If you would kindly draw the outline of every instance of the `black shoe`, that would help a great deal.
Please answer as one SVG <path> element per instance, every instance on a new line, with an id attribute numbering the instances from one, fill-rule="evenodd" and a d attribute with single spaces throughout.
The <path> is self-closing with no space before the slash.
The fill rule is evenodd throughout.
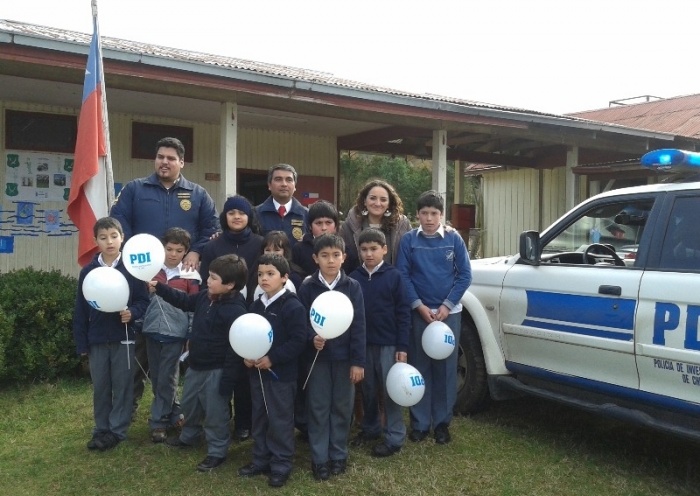
<path id="1" fill-rule="evenodd" d="M 284 473 L 274 472 L 269 475 L 268 482 L 269 486 L 274 487 L 283 487 L 286 483 L 289 477 L 290 473 Z"/>
<path id="2" fill-rule="evenodd" d="M 382 443 L 375 446 L 372 450 L 372 456 L 377 457 L 388 457 L 393 455 L 401 450 L 401 446 L 390 446 L 384 443 Z"/>
<path id="3" fill-rule="evenodd" d="M 185 443 L 184 442 L 180 440 L 179 436 L 175 437 L 171 437 L 167 438 L 164 444 L 169 447 L 174 448 L 185 449 L 190 448 L 193 446 L 191 444 Z"/>
<path id="4" fill-rule="evenodd" d="M 374 434 L 376 435 L 369 434 L 362 430 L 350 441 L 350 445 L 356 447 L 361 446 L 367 442 L 372 441 L 378 440 L 380 438 L 380 434 Z"/>
<path id="5" fill-rule="evenodd" d="M 434 436 L 436 444 L 446 444 L 450 442 L 451 438 L 447 424 L 441 423 L 436 426 L 434 430 Z"/>
<path id="6" fill-rule="evenodd" d="M 268 467 L 259 467 L 253 464 L 254 463 L 250 463 L 238 469 L 238 475 L 242 477 L 251 477 L 259 475 L 268 474 L 270 473 L 270 469 L 268 465 Z"/>
<path id="7" fill-rule="evenodd" d="M 330 473 L 328 463 L 324 463 L 322 464 L 312 464 L 312 471 L 314 478 L 318 481 L 324 481 L 330 479 Z"/>
<path id="8" fill-rule="evenodd" d="M 330 474 L 334 476 L 340 475 L 346 472 L 347 462 L 346 458 L 341 460 L 330 460 Z"/>
<path id="9" fill-rule="evenodd" d="M 238 428 L 234 430 L 234 438 L 239 441 L 244 441 L 250 438 L 250 430 L 248 429 L 244 429 Z"/>
<path id="10" fill-rule="evenodd" d="M 106 432 L 101 436 L 95 439 L 95 445 L 98 450 L 102 451 L 106 451 L 114 448 L 119 444 L 120 440 L 114 433 L 110 432 Z"/>
<path id="11" fill-rule="evenodd" d="M 212 470 L 218 467 L 224 463 L 226 459 L 225 457 L 220 458 L 218 457 L 208 456 L 196 467 L 197 471 L 203 472 L 207 472 Z"/>
<path id="12" fill-rule="evenodd" d="M 429 432 L 427 430 L 425 431 L 421 430 L 417 430 L 413 429 L 409 435 L 409 439 L 413 442 L 418 442 L 422 441 L 428 436 Z"/>
<path id="13" fill-rule="evenodd" d="M 97 440 L 105 434 L 104 432 L 99 432 L 94 434 L 92 438 L 90 439 L 86 445 L 87 449 L 92 450 L 96 450 L 98 449 Z"/>

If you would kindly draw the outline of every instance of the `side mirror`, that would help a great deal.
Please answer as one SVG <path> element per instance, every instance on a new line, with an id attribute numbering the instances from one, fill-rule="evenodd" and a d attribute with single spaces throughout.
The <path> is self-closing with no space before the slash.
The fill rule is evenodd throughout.
<path id="1" fill-rule="evenodd" d="M 540 242 L 539 233 L 536 231 L 525 231 L 520 235 L 519 244 L 520 262 L 530 265 L 537 266 L 540 264 Z"/>

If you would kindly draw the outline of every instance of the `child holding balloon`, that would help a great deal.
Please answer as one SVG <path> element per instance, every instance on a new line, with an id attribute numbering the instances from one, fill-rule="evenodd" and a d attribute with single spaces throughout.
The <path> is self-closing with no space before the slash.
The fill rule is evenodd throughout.
<path id="1" fill-rule="evenodd" d="M 364 414 L 361 426 L 361 430 L 353 441 L 352 445 L 361 445 L 366 441 L 382 438 L 382 431 L 378 395 L 383 393 L 389 371 L 396 362 L 406 362 L 409 342 L 410 308 L 406 301 L 404 288 L 400 273 L 395 267 L 383 261 L 388 249 L 385 234 L 377 229 L 369 228 L 360 232 L 358 240 L 360 256 L 363 264 L 348 276 L 360 283 L 365 304 L 367 343 L 365 377 L 361 384 Z M 383 442 L 373 446 L 372 455 L 376 457 L 388 457 L 400 451 L 405 441 L 406 433 L 402 407 L 385 394 L 384 399 L 384 412 L 386 420 Z"/>
<path id="2" fill-rule="evenodd" d="M 131 420 L 131 409 L 133 401 L 134 347 L 127 343 L 134 339 L 133 322 L 143 316 L 149 303 L 149 299 L 145 284 L 131 275 L 126 269 L 122 260 L 120 250 L 124 235 L 121 225 L 115 218 L 103 217 L 96 222 L 93 229 L 94 236 L 99 252 L 80 272 L 78 286 L 82 291 L 76 298 L 73 321 L 73 332 L 78 354 L 89 358 L 90 373 L 93 384 L 93 409 L 95 424 L 92 437 L 87 444 L 87 449 L 105 451 L 113 448 L 126 438 L 126 433 Z M 95 276 L 94 269 L 101 269 L 99 277 Z"/>
<path id="3" fill-rule="evenodd" d="M 456 395 L 457 348 L 445 359 L 439 360 L 431 358 L 422 347 L 422 335 L 428 325 L 436 321 L 444 322 L 453 332 L 455 341 L 459 342 L 461 322 L 461 299 L 471 283 L 471 270 L 468 252 L 463 239 L 455 230 L 447 231 L 442 224 L 444 201 L 438 192 L 430 190 L 421 194 L 417 201 L 417 215 L 420 226 L 403 235 L 400 241 L 397 262 L 397 267 L 401 273 L 412 310 L 412 329 L 409 342 L 410 363 L 418 370 L 425 380 L 425 394 L 419 402 L 410 408 L 411 426 L 410 441 L 417 442 L 424 440 L 432 427 L 436 444 L 450 443 L 449 425 L 452 418 Z"/>
<path id="4" fill-rule="evenodd" d="M 179 361 L 190 325 L 191 314 L 183 311 L 165 302 L 159 296 L 154 296 L 145 314 L 142 333 L 146 342 L 151 384 L 154 395 L 149 422 L 152 443 L 165 442 L 167 435 L 167 429 L 173 426 L 181 425 L 181 408 L 177 396 L 177 389 L 179 373 Z M 165 250 L 165 260 L 162 269 L 155 275 L 154 280 L 189 294 L 199 293 L 199 280 L 184 276 L 182 269 L 182 261 L 189 249 L 191 237 L 185 229 L 175 227 L 167 230 L 163 236 L 162 242 Z"/>
<path id="5" fill-rule="evenodd" d="M 336 320 L 350 323 L 343 329 L 335 329 L 327 334 L 316 324 L 316 328 L 309 317 L 307 339 L 313 343 L 316 356 L 307 380 L 308 435 L 312 458 L 312 472 L 316 480 L 328 480 L 330 476 L 344 473 L 347 465 L 348 451 L 348 441 L 353 407 L 354 385 L 362 380 L 364 375 L 366 339 L 364 303 L 359 283 L 345 275 L 341 268 L 345 258 L 345 243 L 339 235 L 326 233 L 315 239 L 313 257 L 319 269 L 303 282 L 297 294 L 307 310 L 315 309 L 320 320 L 330 329 Z M 343 293 L 337 301 L 348 300 L 348 305 L 332 304 L 325 308 L 315 308 L 314 303 L 319 296 L 329 293 Z M 342 315 L 344 311 L 351 315 Z"/>
<path id="6" fill-rule="evenodd" d="M 269 473 L 268 484 L 273 487 L 283 487 L 291 473 L 294 450 L 294 414 L 293 405 L 297 387 L 297 373 L 298 359 L 306 345 L 306 310 L 295 294 L 284 287 L 291 272 L 286 258 L 275 254 L 263 254 L 258 261 L 258 283 L 264 292 L 251 306 L 250 311 L 263 316 L 272 328 L 273 338 L 269 351 L 263 356 L 256 359 L 247 358 L 243 361 L 249 369 L 253 411 L 252 435 L 254 443 L 251 463 L 239 469 L 239 476 L 246 477 Z"/>
<path id="7" fill-rule="evenodd" d="M 185 421 L 180 436 L 166 439 L 166 445 L 176 448 L 188 448 L 198 442 L 203 433 L 207 443 L 207 457 L 196 467 L 199 472 L 209 472 L 225 462 L 231 438 L 231 434 L 228 426 L 230 419 L 230 396 L 220 395 L 219 389 L 225 365 L 234 355 L 229 343 L 228 334 L 232 323 L 247 311 L 244 299 L 238 290 L 246 285 L 247 269 L 244 259 L 230 253 L 214 259 L 209 265 L 207 288 L 194 295 L 186 294 L 154 280 L 149 284 L 156 289 L 156 294 L 172 305 L 185 311 L 193 311 L 192 328 L 189 340 L 189 367 L 185 376 L 182 404 Z"/>

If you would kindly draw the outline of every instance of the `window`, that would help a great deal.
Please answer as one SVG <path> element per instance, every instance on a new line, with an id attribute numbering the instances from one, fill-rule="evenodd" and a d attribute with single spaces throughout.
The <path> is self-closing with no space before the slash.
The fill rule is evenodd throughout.
<path id="1" fill-rule="evenodd" d="M 5 110 L 5 148 L 12 150 L 25 150 L 74 154 L 77 135 L 77 117 L 73 115 L 67 115 L 33 112 Z"/>
<path id="2" fill-rule="evenodd" d="M 165 137 L 173 137 L 179 139 L 183 144 L 185 148 L 185 162 L 193 163 L 193 129 L 188 127 L 132 122 L 132 158 L 141 159 L 154 159 L 156 152 L 155 148 L 158 141 Z"/>
<path id="3" fill-rule="evenodd" d="M 634 265 L 642 233 L 653 203 L 650 199 L 632 202 L 613 203 L 593 207 L 568 225 L 566 229 L 556 235 L 542 249 L 542 262 L 556 263 L 583 264 L 609 263 L 613 262 L 612 251 L 628 266 Z M 594 247 L 586 254 L 591 245 L 605 245 L 608 249 Z"/>
<path id="4" fill-rule="evenodd" d="M 676 198 L 673 206 L 662 246 L 660 268 L 671 270 L 700 270 L 700 231 L 697 220 L 697 213 L 700 208 L 700 198 L 696 197 Z"/>

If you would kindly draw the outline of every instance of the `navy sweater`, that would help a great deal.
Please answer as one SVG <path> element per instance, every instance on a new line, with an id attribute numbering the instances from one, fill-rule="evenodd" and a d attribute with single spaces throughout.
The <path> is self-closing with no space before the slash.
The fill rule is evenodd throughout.
<path id="1" fill-rule="evenodd" d="M 182 310 L 194 312 L 192 323 L 192 331 L 189 337 L 189 364 L 192 369 L 200 371 L 224 368 L 225 362 L 231 359 L 234 354 L 229 342 L 229 330 L 235 319 L 246 313 L 245 301 L 238 291 L 222 295 L 214 300 L 210 299 L 207 289 L 193 295 L 189 295 L 159 282 L 156 286 L 156 294 L 172 305 Z M 242 366 L 242 359 L 238 360 Z"/>
<path id="2" fill-rule="evenodd" d="M 124 275 L 129 285 L 129 298 L 126 306 L 131 312 L 132 318 L 127 327 L 127 331 L 118 312 L 101 312 L 90 306 L 82 293 L 82 287 L 85 278 L 90 271 L 101 266 L 98 261 L 99 254 L 97 254 L 90 263 L 81 269 L 78 281 L 78 293 L 75 304 L 73 320 L 73 332 L 77 354 L 88 353 L 91 345 L 112 343 L 124 340 L 127 332 L 130 340 L 134 338 L 133 323 L 144 315 L 149 304 L 150 299 L 146 284 L 132 276 L 125 268 L 121 259 L 115 268 Z"/>
<path id="3" fill-rule="evenodd" d="M 297 380 L 298 359 L 305 349 L 307 344 L 307 312 L 297 295 L 289 291 L 286 292 L 266 308 L 259 297 L 251 307 L 250 311 L 264 316 L 270 323 L 273 330 L 273 340 L 271 348 L 267 355 L 272 363 L 272 369 L 280 381 L 292 382 Z M 257 370 L 249 369 L 253 372 L 257 375 Z M 268 372 L 262 371 L 263 374 Z"/>
<path id="4" fill-rule="evenodd" d="M 406 298 L 404 286 L 400 273 L 396 268 L 385 262 L 371 276 L 362 265 L 348 276 L 359 282 L 361 287 L 365 305 L 367 345 L 396 346 L 396 351 L 408 352 L 409 330 L 411 326 L 411 320 L 410 307 Z"/>
<path id="5" fill-rule="evenodd" d="M 366 355 L 366 336 L 364 302 L 361 289 L 359 283 L 342 273 L 340 279 L 334 289 L 348 296 L 354 309 L 353 319 L 347 331 L 334 339 L 326 340 L 324 347 L 319 354 L 317 360 L 322 361 L 350 360 L 352 366 L 365 367 Z M 319 280 L 318 270 L 303 281 L 297 293 L 307 312 L 307 340 L 311 343 L 309 350 L 315 355 L 316 351 L 311 342 L 317 334 L 311 325 L 308 313 L 314 301 L 320 294 L 330 290 Z"/>

